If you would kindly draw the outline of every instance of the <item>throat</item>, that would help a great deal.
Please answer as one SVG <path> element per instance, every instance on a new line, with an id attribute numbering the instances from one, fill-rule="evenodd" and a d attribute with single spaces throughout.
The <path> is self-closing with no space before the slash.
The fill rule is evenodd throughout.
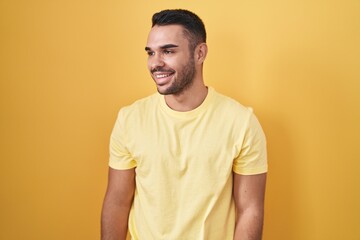
<path id="1" fill-rule="evenodd" d="M 185 91 L 178 95 L 165 95 L 165 101 L 168 107 L 175 111 L 184 112 L 185 112 L 193 110 L 198 107 L 203 103 L 207 96 L 208 92 L 208 87 L 204 85 L 203 88 L 200 89 L 196 91 Z"/>

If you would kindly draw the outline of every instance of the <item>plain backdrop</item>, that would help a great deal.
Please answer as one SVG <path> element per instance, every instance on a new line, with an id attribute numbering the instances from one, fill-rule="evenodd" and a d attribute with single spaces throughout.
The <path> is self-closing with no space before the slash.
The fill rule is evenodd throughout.
<path id="1" fill-rule="evenodd" d="M 166 8 L 184 8 L 196 12 L 204 21 L 207 27 L 209 52 L 204 68 L 206 84 L 254 109 L 267 135 L 269 162 L 264 240 L 360 240 L 360 159 L 359 155 L 360 113 L 360 0 L 331 0 L 249 1 L 227 0 L 217 1 L 185 0 L 122 1 L 104 0 L 100 1 L 88 0 L 0 0 L 0 234 L 0 239 L 13 240 L 84 240 L 99 239 L 100 213 L 107 181 L 108 148 L 109 136 L 119 109 L 137 99 L 153 93 L 156 89 L 146 67 L 146 55 L 144 49 L 153 13 Z"/>

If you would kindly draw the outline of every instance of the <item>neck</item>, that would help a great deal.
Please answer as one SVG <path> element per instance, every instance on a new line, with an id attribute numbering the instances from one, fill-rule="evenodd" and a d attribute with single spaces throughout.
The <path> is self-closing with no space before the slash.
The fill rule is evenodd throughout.
<path id="1" fill-rule="evenodd" d="M 206 87 L 202 81 L 198 81 L 193 83 L 193 84 L 190 88 L 185 90 L 185 91 L 178 95 L 165 95 L 165 100 L 168 106 L 172 109 L 176 111 L 184 112 L 186 111 L 190 111 L 196 108 L 202 104 L 206 97 L 208 92 L 208 88 Z"/>

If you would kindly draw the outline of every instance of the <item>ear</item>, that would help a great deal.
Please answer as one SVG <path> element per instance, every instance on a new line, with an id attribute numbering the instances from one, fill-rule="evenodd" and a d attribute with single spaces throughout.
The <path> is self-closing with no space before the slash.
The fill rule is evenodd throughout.
<path id="1" fill-rule="evenodd" d="M 206 43 L 202 43 L 198 45 L 195 50 L 195 60 L 198 64 L 202 64 L 204 61 L 207 55 L 208 50 L 207 45 Z"/>

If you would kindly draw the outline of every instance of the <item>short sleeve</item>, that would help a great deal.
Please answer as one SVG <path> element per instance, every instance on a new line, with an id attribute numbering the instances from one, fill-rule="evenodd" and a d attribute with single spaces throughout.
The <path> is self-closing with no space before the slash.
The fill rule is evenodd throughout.
<path id="1" fill-rule="evenodd" d="M 109 150 L 110 150 L 109 166 L 114 169 L 121 170 L 128 169 L 136 167 L 136 161 L 132 157 L 126 146 L 127 139 L 125 118 L 123 110 L 120 110 L 118 116 L 111 134 Z"/>
<path id="2" fill-rule="evenodd" d="M 247 123 L 244 138 L 241 142 L 240 151 L 239 155 L 234 159 L 233 166 L 233 171 L 238 174 L 245 175 L 251 175 L 263 173 L 267 172 L 268 168 L 267 162 L 267 158 L 266 139 L 264 133 L 260 124 L 255 115 L 252 112 Z"/>

